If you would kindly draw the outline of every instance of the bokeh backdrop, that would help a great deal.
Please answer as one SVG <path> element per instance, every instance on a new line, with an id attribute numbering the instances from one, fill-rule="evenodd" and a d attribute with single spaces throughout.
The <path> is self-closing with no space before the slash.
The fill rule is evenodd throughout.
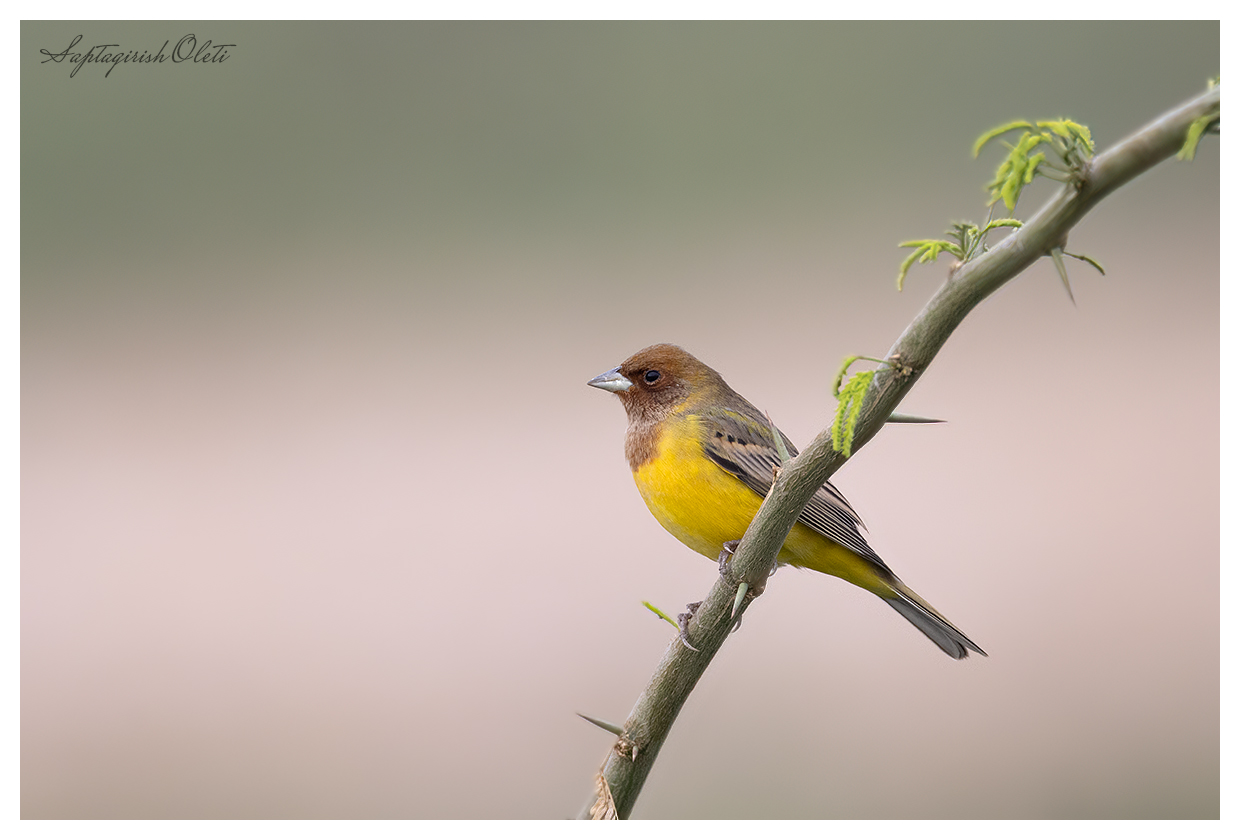
<path id="1" fill-rule="evenodd" d="M 674 612 L 706 593 L 717 570 L 661 531 L 636 494 L 622 455 L 623 413 L 616 399 L 583 384 L 644 345 L 667 340 L 690 348 L 803 444 L 830 420 L 830 381 L 845 354 L 882 355 L 945 277 L 946 266 L 915 267 L 902 294 L 894 290 L 900 240 L 937 236 L 955 219 L 981 219 L 998 148 L 972 161 L 972 139 L 1000 121 L 1067 116 L 1087 124 L 1103 148 L 1204 88 L 1220 65 L 1218 23 L 333 24 L 30 22 L 21 27 L 22 488 L 21 795 L 23 817 L 555 818 L 576 815 L 612 740 L 573 713 L 623 721 L 672 634 L 640 601 Z M 832 579 L 788 570 L 776 576 L 691 698 L 651 776 L 635 817 L 1217 817 L 1219 813 L 1219 145 L 1208 137 L 1194 163 L 1167 162 L 1102 203 L 1073 233 L 1071 247 L 1104 263 L 1105 278 L 1074 262 L 1074 306 L 1046 260 L 1003 289 L 965 322 L 901 408 L 949 423 L 887 429 L 836 476 L 891 567 L 991 653 L 953 663 L 875 598 Z M 70 66 L 42 55 L 95 44 L 169 54 L 184 35 L 229 46 L 225 62 Z M 1038 184 L 1017 211 L 1028 217 L 1052 189 Z"/>

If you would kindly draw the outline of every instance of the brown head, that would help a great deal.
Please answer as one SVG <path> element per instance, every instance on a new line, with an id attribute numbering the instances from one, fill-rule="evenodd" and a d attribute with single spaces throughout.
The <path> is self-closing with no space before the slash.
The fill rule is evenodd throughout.
<path id="1" fill-rule="evenodd" d="M 631 468 L 635 470 L 654 456 L 660 434 L 660 422 L 692 396 L 714 399 L 733 393 L 718 373 L 681 348 L 668 344 L 657 344 L 637 352 L 616 368 L 590 380 L 587 384 L 617 394 L 625 408 L 629 421 L 625 450 Z"/>
<path id="2" fill-rule="evenodd" d="M 716 390 L 720 387 L 730 391 L 719 374 L 684 350 L 671 344 L 657 344 L 637 352 L 616 368 L 590 380 L 586 384 L 616 393 L 624 406 L 631 422 L 657 422 L 697 390 Z"/>

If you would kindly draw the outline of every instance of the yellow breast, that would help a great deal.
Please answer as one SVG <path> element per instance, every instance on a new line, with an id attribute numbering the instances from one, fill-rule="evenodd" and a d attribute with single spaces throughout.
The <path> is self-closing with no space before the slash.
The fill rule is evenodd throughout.
<path id="1" fill-rule="evenodd" d="M 665 423 L 656 446 L 656 456 L 634 471 L 635 482 L 650 511 L 665 529 L 695 551 L 711 558 L 717 557 L 724 543 L 741 538 L 762 501 L 758 495 L 706 457 L 698 432 L 696 416 L 682 415 Z"/>

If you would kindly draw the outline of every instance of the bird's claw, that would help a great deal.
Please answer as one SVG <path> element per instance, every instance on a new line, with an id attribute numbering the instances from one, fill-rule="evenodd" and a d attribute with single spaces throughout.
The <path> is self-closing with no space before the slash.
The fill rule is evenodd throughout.
<path id="1" fill-rule="evenodd" d="M 677 622 L 680 629 L 679 638 L 682 643 L 689 649 L 695 652 L 700 652 L 698 648 L 694 647 L 690 642 L 688 636 L 688 626 L 694 615 L 702 602 L 694 602 L 686 605 L 687 612 L 677 615 Z"/>
<path id="2" fill-rule="evenodd" d="M 719 574 L 727 580 L 730 574 L 730 564 L 732 556 L 739 545 L 740 540 L 731 540 L 723 544 L 721 551 L 718 557 Z"/>

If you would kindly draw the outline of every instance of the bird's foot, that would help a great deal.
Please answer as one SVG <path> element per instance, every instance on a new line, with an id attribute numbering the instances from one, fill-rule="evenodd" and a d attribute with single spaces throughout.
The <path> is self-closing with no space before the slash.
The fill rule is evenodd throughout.
<path id="1" fill-rule="evenodd" d="M 731 558 L 739 545 L 740 540 L 731 540 L 723 544 L 721 551 L 718 557 L 719 574 L 726 579 L 729 579 Z"/>
<path id="2" fill-rule="evenodd" d="M 696 652 L 700 651 L 690 643 L 688 636 L 688 626 L 694 615 L 702 602 L 693 602 L 686 606 L 687 612 L 677 615 L 677 623 L 680 629 L 679 638 L 682 643 L 689 649 Z"/>

